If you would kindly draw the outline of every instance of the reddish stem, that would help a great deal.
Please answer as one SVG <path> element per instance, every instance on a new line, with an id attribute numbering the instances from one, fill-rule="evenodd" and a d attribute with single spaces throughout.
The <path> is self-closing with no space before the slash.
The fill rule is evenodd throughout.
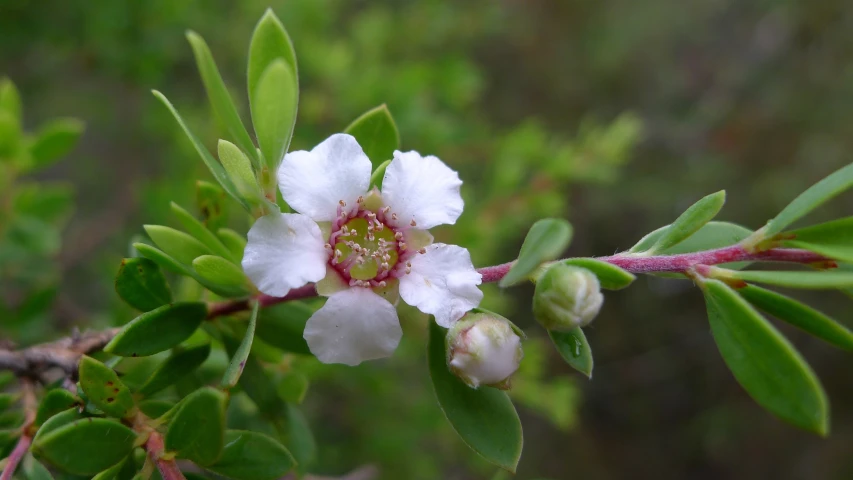
<path id="1" fill-rule="evenodd" d="M 156 432 L 151 432 L 147 441 L 145 447 L 151 460 L 157 467 L 163 479 L 164 480 L 187 480 L 178 467 L 174 459 L 167 459 L 161 458 L 165 451 L 164 443 L 161 435 Z"/>
<path id="2" fill-rule="evenodd" d="M 24 432 L 19 439 L 14 449 L 9 456 L 7 465 L 0 476 L 0 480 L 11 480 L 12 476 L 26 453 L 27 453 L 32 441 L 32 437 L 26 432 Z"/>

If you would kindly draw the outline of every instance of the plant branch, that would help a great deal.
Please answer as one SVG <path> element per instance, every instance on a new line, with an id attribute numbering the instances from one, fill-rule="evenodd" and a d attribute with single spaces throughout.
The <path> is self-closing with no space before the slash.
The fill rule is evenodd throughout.
<path id="1" fill-rule="evenodd" d="M 178 467 L 174 459 L 164 457 L 165 447 L 163 439 L 161 435 L 153 430 L 146 441 L 145 448 L 151 461 L 156 465 L 163 479 L 164 480 L 186 480 L 185 477 Z"/>
<path id="2" fill-rule="evenodd" d="M 805 250 L 775 248 L 753 253 L 739 244 L 705 251 L 683 254 L 647 256 L 625 253 L 595 258 L 622 268 L 634 274 L 653 273 L 685 273 L 697 265 L 715 265 L 743 261 L 780 262 L 812 265 L 824 268 L 830 268 L 838 266 L 832 259 Z M 19 375 L 28 375 L 35 378 L 47 368 L 57 367 L 74 376 L 81 355 L 103 348 L 121 329 L 111 329 L 105 331 L 88 333 L 17 351 L 0 349 L 0 370 L 10 370 Z M 218 302 L 210 304 L 207 318 L 211 319 L 249 310 L 251 300 L 257 299 L 262 309 L 281 303 L 318 296 L 313 283 L 292 290 L 282 298 L 261 294 L 249 299 Z M 514 262 L 479 268 L 483 283 L 491 283 L 499 281 L 508 273 Z"/>
<path id="3" fill-rule="evenodd" d="M 23 408 L 25 415 L 25 419 L 23 424 L 20 429 L 21 434 L 16 445 L 7 459 L 7 463 L 0 476 L 0 480 L 11 480 L 12 476 L 23 458 L 29 450 L 35 432 L 32 427 L 36 417 L 37 401 L 35 396 L 34 385 L 30 379 L 23 377 L 20 381 Z"/>

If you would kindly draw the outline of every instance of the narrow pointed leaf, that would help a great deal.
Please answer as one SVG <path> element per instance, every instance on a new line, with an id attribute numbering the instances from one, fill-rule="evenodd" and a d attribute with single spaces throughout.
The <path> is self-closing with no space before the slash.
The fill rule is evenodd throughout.
<path id="1" fill-rule="evenodd" d="M 221 382 L 221 388 L 226 389 L 233 388 L 237 383 L 242 373 L 251 350 L 256 328 L 260 302 L 254 300 L 246 332 L 242 341 L 236 350 L 226 371 Z"/>
<path id="2" fill-rule="evenodd" d="M 829 404 L 824 391 L 813 371 L 792 345 L 765 319 L 731 288 L 719 280 L 705 280 L 702 285 L 713 335 L 723 359 L 738 381 L 757 403 L 775 415 L 797 426 L 825 436 L 828 431 Z"/>
<path id="3" fill-rule="evenodd" d="M 573 258 L 565 260 L 565 264 L 581 267 L 591 271 L 596 275 L 602 288 L 612 290 L 619 290 L 627 287 L 636 279 L 635 275 L 613 264 L 592 258 Z"/>
<path id="4" fill-rule="evenodd" d="M 89 401 L 93 403 L 106 414 L 115 417 L 122 418 L 126 417 L 135 410 L 135 403 L 129 390 L 119 378 L 113 369 L 88 356 L 84 355 L 80 361 L 79 370 L 80 384 Z"/>
<path id="5" fill-rule="evenodd" d="M 295 73 L 285 60 L 277 59 L 270 63 L 259 79 L 256 87 L 252 93 L 251 102 L 252 119 L 259 145 L 269 171 L 275 172 L 285 153 L 290 142 L 296 117 L 298 101 L 298 84 Z"/>
<path id="6" fill-rule="evenodd" d="M 240 258 L 233 258 L 231 252 L 219 239 L 215 234 L 206 227 L 194 216 L 174 202 L 171 202 L 171 210 L 186 231 L 188 233 L 215 254 L 238 262 Z"/>
<path id="7" fill-rule="evenodd" d="M 218 153 L 220 161 L 240 194 L 249 202 L 258 201 L 263 195 L 259 187 L 249 158 L 235 145 L 225 140 L 220 140 L 218 144 Z"/>
<path id="8" fill-rule="evenodd" d="M 179 458 L 186 458 L 200 465 L 208 465 L 215 462 L 220 456 L 223 450 L 225 430 L 225 412 L 227 401 L 227 397 L 225 393 L 210 387 L 206 387 L 194 392 L 180 402 L 168 428 L 165 438 L 166 451 L 175 452 Z"/>
<path id="9" fill-rule="evenodd" d="M 87 418 L 77 420 L 56 429 L 34 441 L 32 448 L 34 454 L 62 470 L 72 474 L 92 476 L 119 462 L 132 451 L 136 435 L 132 430 L 116 421 L 100 418 Z"/>
<path id="10" fill-rule="evenodd" d="M 262 415 L 271 419 L 275 419 L 284 412 L 286 405 L 278 395 L 275 385 L 269 377 L 256 357 L 250 353 L 246 358 L 242 373 L 239 378 L 239 386 L 257 406 Z M 238 339 L 230 335 L 223 335 L 222 339 L 228 353 L 232 358 L 236 355 L 241 343 Z"/>
<path id="11" fill-rule="evenodd" d="M 200 302 L 180 302 L 163 306 L 139 316 L 126 325 L 103 350 L 107 352 L 124 357 L 146 356 L 155 354 L 173 347 L 189 338 L 207 316 L 207 306 Z"/>
<path id="12" fill-rule="evenodd" d="M 91 480 L 115 480 L 118 476 L 121 471 L 126 465 L 130 460 L 130 455 L 121 461 L 94 476 Z"/>
<path id="13" fill-rule="evenodd" d="M 249 99 L 253 98 L 261 77 L 271 63 L 280 58 L 284 60 L 295 75 L 298 71 L 296 57 L 292 43 L 284 27 L 272 10 L 268 9 L 255 27 L 249 49 L 249 56 L 247 74 Z"/>
<path id="14" fill-rule="evenodd" d="M 232 229 L 225 228 L 221 228 L 216 231 L 218 236 L 223 243 L 231 252 L 233 257 L 242 260 L 247 241 L 245 236 L 241 235 Z"/>
<path id="15" fill-rule="evenodd" d="M 344 131 L 356 138 L 360 146 L 376 168 L 386 161 L 392 159 L 394 151 L 400 149 L 400 141 L 399 132 L 387 106 L 383 104 L 368 111 L 352 122 Z"/>
<path id="16" fill-rule="evenodd" d="M 446 364 L 445 343 L 446 330 L 430 321 L 430 335 L 428 349 L 428 359 L 430 375 L 440 407 L 453 428 L 466 444 L 490 462 L 504 469 L 514 473 L 520 457 L 523 443 L 521 424 L 515 409 L 506 393 L 500 390 L 488 387 L 472 389 L 451 373 Z"/>
<path id="17" fill-rule="evenodd" d="M 233 184 L 222 166 L 211 154 L 201 141 L 196 137 L 185 123 L 180 115 L 164 95 L 158 91 L 151 91 L 169 110 L 177 122 L 191 142 L 198 153 L 215 178 L 227 193 L 230 195 L 248 210 L 248 206 L 238 194 Z"/>
<path id="18" fill-rule="evenodd" d="M 791 224 L 816 208 L 849 188 L 853 185 L 853 164 L 849 164 L 826 177 L 809 188 L 798 196 L 764 227 L 764 233 L 765 237 L 771 237 L 782 231 Z"/>
<path id="19" fill-rule="evenodd" d="M 725 202 L 725 191 L 720 191 L 702 198 L 692 205 L 669 226 L 649 249 L 647 254 L 653 254 L 670 249 L 694 234 L 717 215 Z"/>
<path id="20" fill-rule="evenodd" d="M 123 259 L 115 280 L 115 289 L 119 296 L 128 304 L 140 311 L 150 311 L 172 301 L 172 295 L 168 283 L 156 263 L 146 258 L 137 257 Z"/>
<path id="21" fill-rule="evenodd" d="M 657 252 L 658 254 L 665 255 L 688 253 L 724 247 L 736 244 L 753 233 L 752 231 L 739 225 L 728 222 L 710 221 L 689 237 L 671 248 Z M 669 226 L 664 226 L 648 234 L 629 250 L 628 253 L 636 253 L 645 251 L 652 247 L 664 233 L 668 230 Z"/>
<path id="22" fill-rule="evenodd" d="M 572 331 L 564 332 L 549 330 L 548 334 L 558 352 L 568 365 L 590 378 L 592 377 L 593 363 L 593 359 L 592 352 L 584 333 L 582 329 L 578 327 Z"/>
<path id="23" fill-rule="evenodd" d="M 853 272 L 835 271 L 728 271 L 725 275 L 732 278 L 745 281 L 785 287 L 807 289 L 826 289 L 849 288 L 853 287 Z"/>
<path id="24" fill-rule="evenodd" d="M 796 230 L 782 234 L 785 239 L 782 243 L 785 247 L 800 248 L 805 249 L 833 259 L 849 262 L 853 262 L 853 216 Z"/>
<path id="25" fill-rule="evenodd" d="M 180 262 L 189 265 L 196 258 L 203 255 L 208 255 L 213 253 L 208 247 L 190 235 L 181 231 L 168 227 L 160 225 L 145 225 L 144 228 L 146 232 L 156 245 L 166 253 Z"/>
<path id="26" fill-rule="evenodd" d="M 806 305 L 784 295 L 753 285 L 749 285 L 745 287 L 737 289 L 738 293 L 748 301 L 758 308 L 779 319 L 789 323 L 809 333 L 843 349 L 853 350 L 853 332 L 826 315 Z"/>
<path id="27" fill-rule="evenodd" d="M 55 120 L 42 127 L 30 149 L 30 168 L 37 169 L 45 167 L 67 155 L 76 145 L 84 130 L 84 124 L 80 120 L 68 118 Z"/>
<path id="28" fill-rule="evenodd" d="M 53 477 L 50 472 L 42 463 L 38 461 L 31 455 L 26 455 L 22 463 L 23 471 L 27 480 L 53 480 Z"/>
<path id="29" fill-rule="evenodd" d="M 549 218 L 536 221 L 526 236 L 519 253 L 518 259 L 499 283 L 500 287 L 507 287 L 524 281 L 544 262 L 552 260 L 561 254 L 569 245 L 572 235 L 572 227 L 566 220 Z"/>
<path id="30" fill-rule="evenodd" d="M 248 295 L 248 281 L 242 269 L 233 263 L 219 256 L 208 255 L 204 255 L 196 258 L 192 263 L 193 268 L 199 276 L 209 283 L 242 289 Z"/>
<path id="31" fill-rule="evenodd" d="M 133 248 L 142 256 L 156 263 L 162 268 L 171 272 L 186 276 L 194 276 L 195 272 L 185 265 L 179 262 L 175 259 L 159 249 L 148 244 L 136 242 L 132 244 Z"/>
<path id="32" fill-rule="evenodd" d="M 184 377 L 197 369 L 208 357 L 210 353 L 210 344 L 204 344 L 199 346 L 188 348 L 184 350 L 176 351 L 152 373 L 148 380 L 139 388 L 138 392 L 140 395 L 149 396 L 162 390 L 172 385 Z"/>
<path id="33" fill-rule="evenodd" d="M 385 173 L 392 160 L 386 160 L 379 165 L 372 173 L 370 181 L 370 185 L 381 189 L 384 178 Z"/>
<path id="34" fill-rule="evenodd" d="M 196 182 L 196 207 L 201 216 L 203 225 L 208 229 L 212 231 L 216 231 L 222 227 L 227 220 L 228 216 L 228 204 L 226 201 L 226 194 L 223 189 L 219 186 L 209 182 L 200 180 Z"/>
<path id="35" fill-rule="evenodd" d="M 19 123 L 21 122 L 22 116 L 22 102 L 18 91 L 15 85 L 8 77 L 0 78 L 0 111 L 4 111 L 8 113 L 12 119 Z"/>
<path id="36" fill-rule="evenodd" d="M 283 477 L 294 468 L 295 462 L 289 451 L 274 439 L 260 433 L 247 431 L 228 430 L 225 435 L 225 447 L 220 458 L 215 464 L 204 467 L 215 473 L 234 480 L 275 480 Z"/>
<path id="37" fill-rule="evenodd" d="M 250 155 L 256 166 L 260 164 L 257 160 L 255 146 L 244 125 L 227 89 L 208 46 L 202 37 L 193 31 L 187 31 L 187 38 L 193 50 L 200 75 L 204 84 L 212 108 L 216 116 L 225 126 L 242 150 Z"/>
<path id="38" fill-rule="evenodd" d="M 157 399 L 150 399 L 142 401 L 138 404 L 140 411 L 150 418 L 158 419 L 170 411 L 175 407 L 175 403 L 170 401 Z"/>

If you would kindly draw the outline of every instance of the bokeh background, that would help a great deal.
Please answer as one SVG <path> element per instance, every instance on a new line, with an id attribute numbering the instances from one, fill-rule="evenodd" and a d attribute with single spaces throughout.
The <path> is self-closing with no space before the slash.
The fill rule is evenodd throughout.
<path id="1" fill-rule="evenodd" d="M 74 210 L 56 221 L 57 243 L 40 247 L 49 260 L 0 274 L 0 336 L 26 343 L 66 334 L 71 328 L 97 328 L 131 319 L 112 291 L 112 277 L 144 223 L 170 224 L 169 201 L 193 206 L 196 180 L 210 177 L 168 113 L 148 91 L 163 90 L 209 146 L 224 132 L 211 115 L 184 32 L 191 28 L 205 37 L 237 102 L 245 109 L 245 62 L 251 30 L 268 5 L 280 16 L 295 44 L 300 68 L 301 100 L 293 148 L 309 148 L 376 104 L 387 103 L 399 126 L 404 148 L 437 155 L 462 174 L 467 210 L 456 227 L 437 231 L 438 238 L 470 248 L 477 266 L 512 260 L 530 223 L 544 216 L 568 217 L 576 229 L 570 256 L 608 255 L 627 247 L 705 194 L 726 188 L 729 201 L 720 218 L 756 228 L 800 191 L 853 158 L 853 4 L 843 0 L 695 0 L 572 0 L 366 1 L 326 0 L 232 1 L 1 0 L 0 5 L 0 73 L 14 80 L 24 97 L 25 127 L 34 131 L 44 119 L 67 115 L 84 120 L 88 128 L 78 148 L 61 162 L 27 180 L 67 183 L 74 192 Z M 597 362 L 591 382 L 571 371 L 550 347 L 530 315 L 530 287 L 504 292 L 488 287 L 487 306 L 504 313 L 528 331 L 525 363 L 513 393 L 525 428 L 525 447 L 517 478 L 734 478 L 853 478 L 852 356 L 782 326 L 822 378 L 833 406 L 832 435 L 820 439 L 776 420 L 753 403 L 723 365 L 709 332 L 700 293 L 688 282 L 643 278 L 628 290 L 608 294 L 603 312 L 587 332 Z M 296 360 L 312 383 L 303 405 L 319 444 L 314 472 L 332 476 L 372 464 L 383 479 L 492 478 L 496 471 L 461 444 L 444 421 L 430 389 L 424 355 L 422 322 L 407 321 L 405 341 L 394 358 L 353 368 Z M 806 298 L 850 325 L 849 299 L 829 293 Z M 818 211 L 818 220 L 851 213 L 849 196 Z M 250 224 L 234 207 L 230 226 L 244 233 Z"/>

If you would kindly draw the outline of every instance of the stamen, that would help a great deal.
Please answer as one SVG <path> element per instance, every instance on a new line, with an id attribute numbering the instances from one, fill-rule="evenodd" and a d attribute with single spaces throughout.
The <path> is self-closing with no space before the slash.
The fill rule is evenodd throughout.
<path id="1" fill-rule="evenodd" d="M 426 252 L 426 248 L 424 247 L 418 250 L 419 255 L 420 254 L 425 254 Z"/>
<path id="2" fill-rule="evenodd" d="M 416 227 L 417 225 L 416 221 L 413 218 L 410 223 L 410 224 L 412 227 Z"/>
<path id="3" fill-rule="evenodd" d="M 397 215 L 396 213 L 392 213 L 391 218 L 396 221 L 397 219 Z"/>
<path id="4" fill-rule="evenodd" d="M 407 245 L 403 242 L 400 242 L 398 245 L 398 247 L 400 251 L 404 251 L 407 249 Z"/>
<path id="5" fill-rule="evenodd" d="M 324 246 L 325 249 L 329 250 L 333 249 L 332 248 L 331 244 L 327 243 Z"/>
<path id="6" fill-rule="evenodd" d="M 402 240 L 403 238 L 403 233 L 398 231 L 398 232 L 395 233 L 395 238 L 398 242 Z"/>
<path id="7" fill-rule="evenodd" d="M 346 207 L 347 204 L 346 203 L 344 200 L 339 200 L 339 205 L 342 207 Z"/>

